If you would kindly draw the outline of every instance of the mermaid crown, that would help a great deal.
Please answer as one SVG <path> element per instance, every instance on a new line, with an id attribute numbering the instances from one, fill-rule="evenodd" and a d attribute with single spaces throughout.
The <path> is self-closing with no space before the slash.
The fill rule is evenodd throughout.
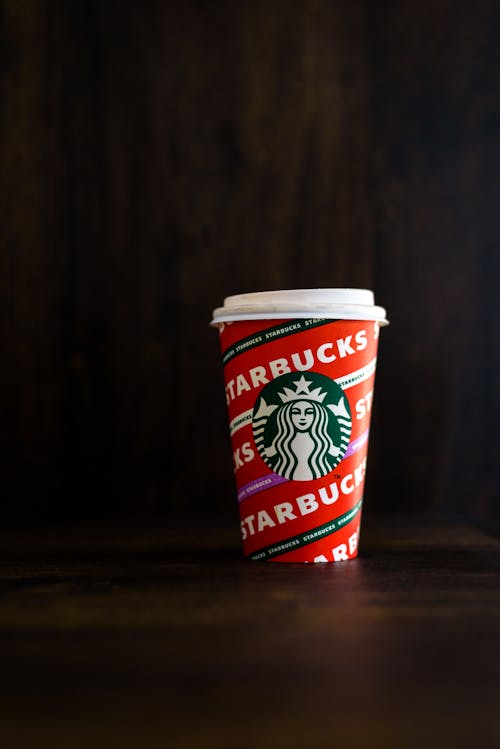
<path id="1" fill-rule="evenodd" d="M 307 381 L 303 374 L 300 379 L 293 382 L 292 384 L 295 385 L 295 391 L 287 387 L 283 387 L 283 392 L 278 392 L 278 395 L 283 403 L 299 400 L 310 400 L 322 403 L 327 394 L 326 391 L 322 391 L 321 387 L 318 387 L 313 390 L 308 389 L 313 381 Z"/>

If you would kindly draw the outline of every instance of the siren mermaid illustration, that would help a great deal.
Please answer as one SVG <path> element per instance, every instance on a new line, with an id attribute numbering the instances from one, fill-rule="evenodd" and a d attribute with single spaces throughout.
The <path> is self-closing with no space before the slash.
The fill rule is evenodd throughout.
<path id="1" fill-rule="evenodd" d="M 336 404 L 322 404 L 327 394 L 321 391 L 321 386 L 311 391 L 308 386 L 312 383 L 303 376 L 294 382 L 295 391 L 287 387 L 278 394 L 281 401 L 281 405 L 267 405 L 263 397 L 255 417 L 258 424 L 259 417 L 267 419 L 274 411 L 275 434 L 270 445 L 264 445 L 259 438 L 261 453 L 266 462 L 272 463 L 273 470 L 279 475 L 292 480 L 304 481 L 319 478 L 327 474 L 339 461 L 345 451 L 351 426 L 351 417 L 345 406 L 343 393 Z M 330 422 L 333 414 L 336 418 L 340 440 L 338 446 L 332 441 Z"/>

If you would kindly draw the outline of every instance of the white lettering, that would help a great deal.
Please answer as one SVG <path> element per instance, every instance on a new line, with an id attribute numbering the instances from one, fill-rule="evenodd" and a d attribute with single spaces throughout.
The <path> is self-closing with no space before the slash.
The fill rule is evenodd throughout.
<path id="1" fill-rule="evenodd" d="M 286 522 L 286 520 L 293 520 L 298 517 L 293 513 L 293 508 L 292 504 L 288 502 L 277 504 L 274 508 L 278 522 L 282 524 Z"/>
<path id="2" fill-rule="evenodd" d="M 271 371 L 273 379 L 283 374 L 291 372 L 291 370 L 286 359 L 282 358 L 283 359 L 278 359 L 273 361 L 269 363 L 269 367 Z"/>
<path id="3" fill-rule="evenodd" d="M 319 346 L 317 352 L 317 356 L 318 360 L 324 363 L 330 363 L 336 359 L 335 354 L 326 355 L 327 350 L 333 350 L 333 343 L 329 342 Z"/>
<path id="4" fill-rule="evenodd" d="M 245 518 L 245 522 L 247 522 L 250 534 L 250 535 L 254 535 L 255 531 L 253 523 L 255 517 L 252 513 L 252 515 L 250 515 Z"/>
<path id="5" fill-rule="evenodd" d="M 349 551 L 351 555 L 356 551 L 358 544 L 358 532 L 356 531 L 348 538 Z"/>
<path id="6" fill-rule="evenodd" d="M 299 510 L 302 515 L 305 515 L 318 509 L 319 505 L 314 495 L 315 494 L 307 494 L 297 498 L 296 501 L 299 507 Z"/>
<path id="7" fill-rule="evenodd" d="M 339 498 L 339 490 L 336 482 L 331 483 L 329 487 L 323 487 L 319 488 L 319 495 L 321 500 L 325 505 L 329 505 L 335 503 Z M 328 493 L 328 488 L 330 489 L 330 493 Z"/>
<path id="8" fill-rule="evenodd" d="M 350 344 L 352 338 L 352 334 L 342 339 L 337 339 L 337 344 L 340 357 L 344 358 L 348 355 L 356 353 Z"/>
<path id="9" fill-rule="evenodd" d="M 357 415 L 356 417 L 358 420 L 361 419 L 371 411 L 371 407 L 373 394 L 373 391 L 370 391 L 362 398 L 358 400 L 355 406 L 356 411 Z"/>
<path id="10" fill-rule="evenodd" d="M 226 385 L 226 395 L 227 401 L 228 403 L 233 400 L 234 400 L 235 396 L 234 389 L 234 379 L 231 379 Z"/>
<path id="11" fill-rule="evenodd" d="M 244 457 L 244 462 L 247 463 L 251 461 L 252 461 L 255 456 L 255 453 L 250 442 L 245 442 L 242 446 L 241 450 Z"/>
<path id="12" fill-rule="evenodd" d="M 354 469 L 354 474 L 356 487 L 363 483 L 363 480 L 365 475 L 366 463 L 366 458 L 365 461 Z"/>
<path id="13" fill-rule="evenodd" d="M 253 387 L 255 388 L 259 386 L 259 384 L 267 384 L 269 381 L 266 375 L 266 371 L 264 366 L 258 366 L 249 370 L 249 372 Z"/>
<path id="14" fill-rule="evenodd" d="M 354 472 L 345 475 L 339 482 L 335 482 L 319 487 L 317 491 L 296 497 L 293 501 L 282 502 L 267 508 L 266 514 L 257 518 L 258 531 L 266 527 L 273 527 L 276 523 L 283 524 L 298 519 L 299 515 L 304 516 L 319 510 L 321 505 L 331 505 L 339 500 L 340 495 L 351 495 L 357 487 L 362 486 L 366 469 L 366 458 L 354 468 Z M 249 515 L 241 521 L 245 524 L 247 535 L 253 535 L 257 532 L 254 523 L 256 515 Z M 246 462 L 246 455 L 255 455 L 250 443 L 245 443 L 242 447 L 238 456 L 239 461 Z"/>
<path id="15" fill-rule="evenodd" d="M 299 353 L 292 354 L 291 359 L 294 366 L 297 371 L 301 371 L 308 370 L 312 368 L 314 364 L 314 359 L 313 354 L 311 349 L 308 349 L 303 352 L 305 360 L 304 364 L 301 361 Z"/>
<path id="16" fill-rule="evenodd" d="M 255 453 L 250 442 L 245 442 L 233 452 L 233 456 L 234 468 L 235 472 L 241 468 L 246 463 L 250 462 L 255 457 Z"/>
<path id="17" fill-rule="evenodd" d="M 367 337 L 366 330 L 362 330 L 358 331 L 355 335 L 355 340 L 357 344 L 356 349 L 359 351 L 365 349 L 367 345 Z"/>
<path id="18" fill-rule="evenodd" d="M 351 482 L 353 478 L 353 474 L 346 474 L 348 475 L 344 476 L 341 482 L 341 491 L 345 494 L 349 494 L 353 492 L 354 490 L 354 486 Z"/>
<path id="19" fill-rule="evenodd" d="M 347 549 L 346 544 L 340 544 L 340 545 L 332 549 L 332 553 L 334 561 L 344 561 L 348 560 Z"/>
<path id="20" fill-rule="evenodd" d="M 359 330 L 354 336 L 356 348 L 353 347 L 352 335 L 332 341 L 323 342 L 316 350 L 308 349 L 291 354 L 289 359 L 283 357 L 270 362 L 267 368 L 262 365 L 252 368 L 245 374 L 241 373 L 237 375 L 226 384 L 226 396 L 228 404 L 243 393 L 268 383 L 272 379 L 293 371 L 305 371 L 311 369 L 314 365 L 315 360 L 322 363 L 330 363 L 336 360 L 337 354 L 342 358 L 355 354 L 367 347 L 366 330 Z"/>
<path id="21" fill-rule="evenodd" d="M 276 523 L 272 519 L 269 514 L 266 510 L 260 510 L 258 513 L 258 531 L 261 532 L 264 528 L 269 527 L 275 527 Z"/>
<path id="22" fill-rule="evenodd" d="M 237 396 L 242 395 L 240 394 L 244 391 L 249 391 L 252 389 L 251 388 L 243 374 L 239 374 L 237 377 L 236 383 L 237 387 Z"/>
<path id="23" fill-rule="evenodd" d="M 236 471 L 244 465 L 244 464 L 240 456 L 240 452 L 241 448 L 240 446 L 236 451 L 233 451 L 233 455 L 234 469 Z"/>

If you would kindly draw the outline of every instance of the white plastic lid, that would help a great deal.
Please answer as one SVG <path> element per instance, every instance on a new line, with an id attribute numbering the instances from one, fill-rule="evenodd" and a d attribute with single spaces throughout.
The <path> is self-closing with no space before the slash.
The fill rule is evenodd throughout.
<path id="1" fill-rule="evenodd" d="M 230 296 L 225 298 L 222 306 L 214 310 L 211 324 L 241 320 L 296 318 L 303 319 L 313 318 L 332 319 L 371 320 L 377 321 L 382 325 L 387 325 L 386 310 L 382 307 L 375 305 L 373 292 L 367 289 L 338 288 L 279 290 L 249 293 Z"/>

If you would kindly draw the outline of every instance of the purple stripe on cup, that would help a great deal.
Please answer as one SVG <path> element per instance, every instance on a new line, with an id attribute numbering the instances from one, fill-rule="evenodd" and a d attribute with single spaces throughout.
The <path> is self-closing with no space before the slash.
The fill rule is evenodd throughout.
<path id="1" fill-rule="evenodd" d="M 240 502 L 257 492 L 262 491 L 285 482 L 289 480 L 276 474 L 273 473 L 255 480 L 243 486 L 238 492 L 238 501 Z"/>
<path id="2" fill-rule="evenodd" d="M 238 492 L 238 501 L 241 502 L 256 493 L 288 481 L 289 480 L 274 473 L 259 478 L 243 486 Z M 348 457 L 358 451 L 368 440 L 369 428 L 356 439 L 350 443 L 344 456 L 344 458 Z"/>
<path id="3" fill-rule="evenodd" d="M 358 438 L 349 444 L 346 452 L 344 458 L 348 457 L 356 452 L 367 442 L 369 433 L 369 429 L 365 430 Z"/>

